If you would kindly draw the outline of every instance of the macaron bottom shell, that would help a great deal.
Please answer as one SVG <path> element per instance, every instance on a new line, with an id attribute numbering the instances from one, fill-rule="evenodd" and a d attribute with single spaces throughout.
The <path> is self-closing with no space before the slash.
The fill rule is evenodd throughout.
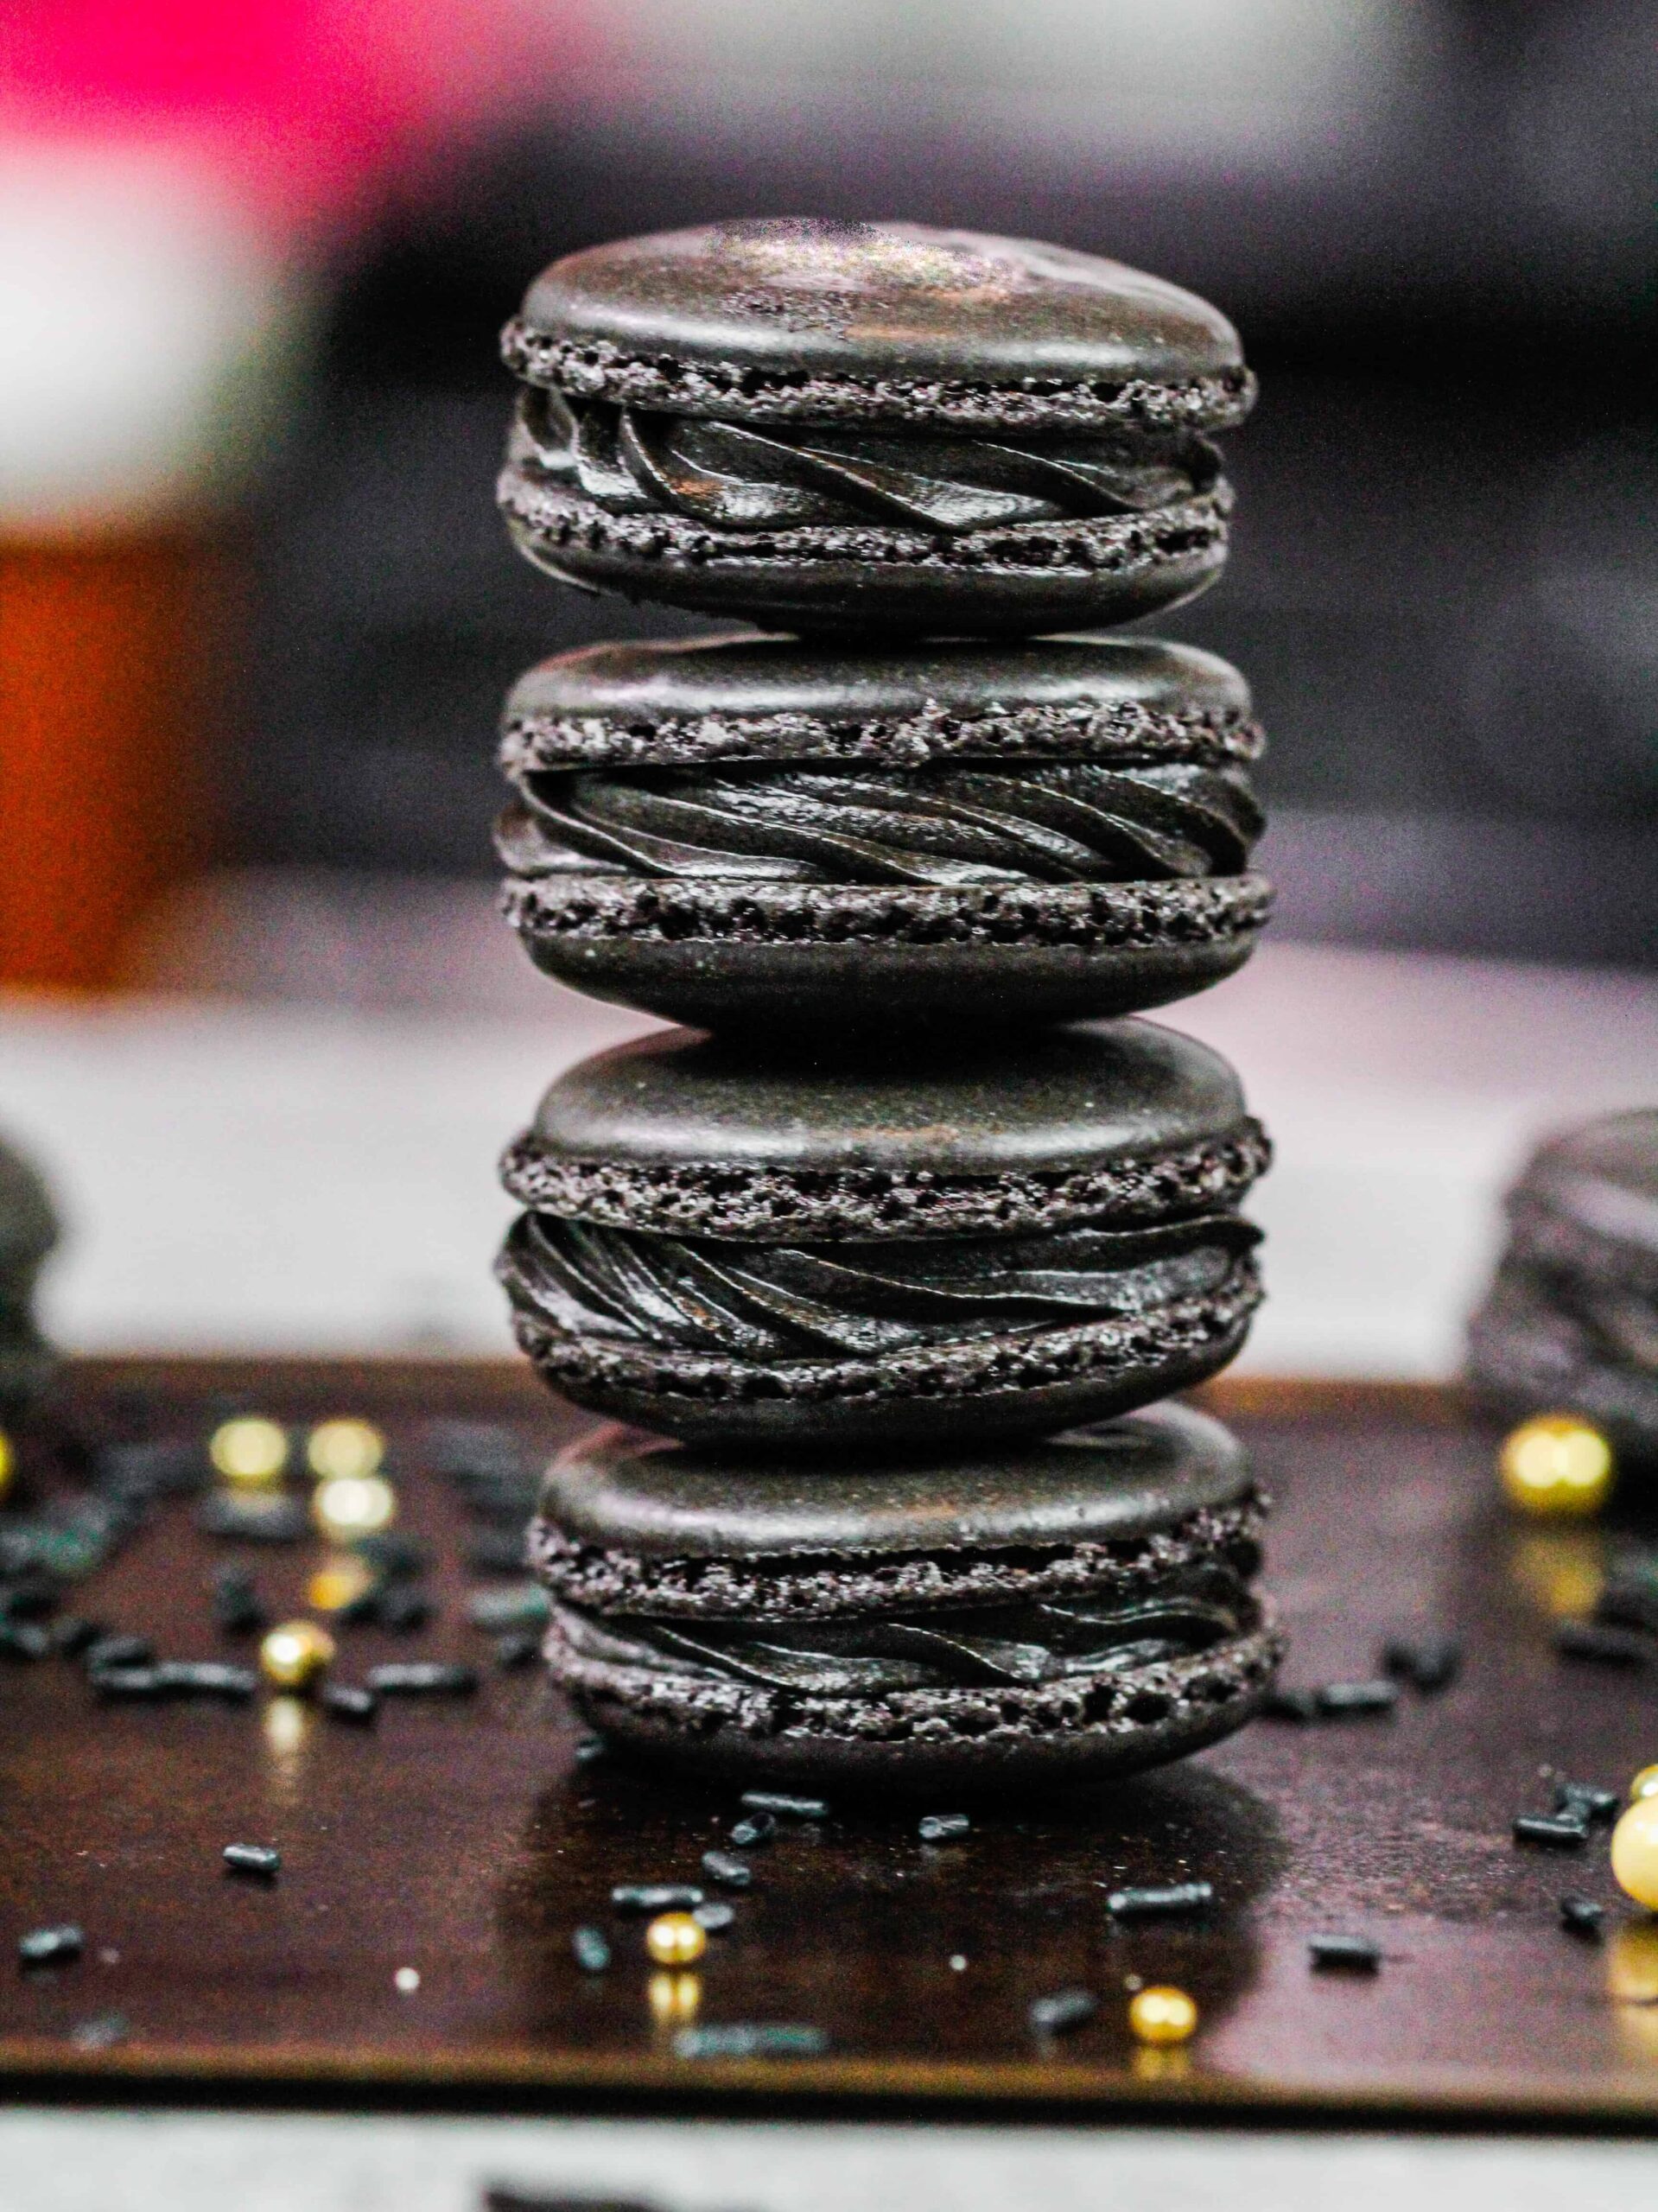
<path id="1" fill-rule="evenodd" d="M 566 584 L 749 621 L 764 629 L 801 634 L 905 632 L 912 636 L 1014 636 L 1125 622 L 1187 601 L 1217 580 L 1226 559 L 1230 493 L 1223 480 L 1210 491 L 1135 515 L 1025 524 L 953 535 L 874 525 L 806 528 L 754 535 L 689 524 L 675 515 L 619 516 L 511 464 L 501 476 L 497 493 L 512 542 L 535 565 Z"/>
<path id="2" fill-rule="evenodd" d="M 1023 886 L 988 906 L 986 894 L 888 887 L 740 886 L 661 886 L 617 876 L 510 882 L 503 902 L 536 966 L 586 995 L 703 1029 L 887 1031 L 895 1021 L 1009 1029 L 1131 1013 L 1180 1000 L 1236 973 L 1254 950 L 1270 907 L 1265 879 L 1248 874 L 1181 882 L 1090 886 Z"/>
<path id="3" fill-rule="evenodd" d="M 1269 1690 L 1283 1649 L 1283 1636 L 1269 1610 L 1252 1630 L 1192 1658 L 1151 1665 L 1081 1691 L 975 1687 L 909 1694 L 882 1700 L 820 1700 L 773 1731 L 721 1712 L 719 1700 L 691 1675 L 630 1679 L 625 1670 L 594 1669 L 551 1654 L 552 1673 L 583 1716 L 618 1750 L 689 1777 L 784 1788 L 815 1786 L 842 1798 L 872 1792 L 994 1798 L 1018 1789 L 1062 1791 L 1125 1777 L 1186 1757 L 1232 1734 L 1252 1718 Z"/>
<path id="4" fill-rule="evenodd" d="M 518 1341 L 550 1387 L 574 1402 L 645 1430 L 700 1444 L 782 1448 L 807 1454 L 855 1445 L 876 1454 L 930 1446 L 940 1449 L 1052 1433 L 1132 1411 L 1207 1379 L 1231 1361 L 1242 1347 L 1261 1291 L 1254 1263 L 1245 1258 L 1217 1289 L 1153 1313 L 937 1346 L 860 1363 L 797 1361 L 786 1367 L 705 1355 L 618 1351 L 599 1339 L 554 1332 L 519 1315 L 514 1321 Z"/>

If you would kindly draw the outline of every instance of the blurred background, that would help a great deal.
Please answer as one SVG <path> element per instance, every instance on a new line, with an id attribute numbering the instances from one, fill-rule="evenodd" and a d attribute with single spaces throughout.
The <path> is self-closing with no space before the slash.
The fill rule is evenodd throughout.
<path id="1" fill-rule="evenodd" d="M 550 257 L 608 236 L 742 213 L 894 216 L 1051 238 L 1153 269 L 1215 300 L 1241 327 L 1264 397 L 1228 454 L 1241 499 L 1231 569 L 1216 590 L 1158 626 L 1223 652 L 1249 673 L 1269 734 L 1266 864 L 1282 888 L 1272 946 L 1251 975 L 1176 1017 L 1224 1042 L 1280 1116 L 1346 1161 L 1341 1199 L 1285 1179 L 1285 1293 L 1306 1327 L 1267 1341 L 1279 1363 L 1443 1368 L 1496 1182 L 1533 1121 L 1658 1086 L 1658 41 L 1642 0 L 0 0 L 0 1118 L 48 1159 L 89 1225 L 59 1293 L 64 1328 L 81 1340 L 499 1340 L 478 1227 L 493 1151 L 560 1061 L 642 1025 L 553 994 L 491 914 L 492 731 L 505 684 L 540 655 L 597 637 L 687 631 L 695 622 L 554 590 L 509 552 L 491 498 L 509 398 L 494 338 L 532 273 Z M 1351 1173 L 1361 1128 L 1417 1178 L 1410 1236 L 1365 1282 L 1331 1272 L 1329 1207 L 1399 1217 L 1399 1192 L 1362 1201 Z M 439 1188 L 455 1191 L 455 1236 L 386 1261 L 388 1213 L 440 1215 Z M 442 1161 L 408 1134 L 439 1093 L 454 1103 Z M 203 1259 L 209 1215 L 238 1256 L 233 1291 Z"/>

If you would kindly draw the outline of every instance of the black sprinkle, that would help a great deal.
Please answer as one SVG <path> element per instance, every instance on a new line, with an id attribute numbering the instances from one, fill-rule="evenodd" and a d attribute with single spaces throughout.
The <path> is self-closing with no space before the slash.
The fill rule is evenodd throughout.
<path id="1" fill-rule="evenodd" d="M 90 1673 L 91 1684 L 98 1696 L 102 1700 L 129 1701 L 158 1700 L 170 1694 L 158 1669 L 148 1666 L 130 1666 L 99 1669 Z"/>
<path id="2" fill-rule="evenodd" d="M 692 1916 L 705 1932 L 711 1934 L 725 1931 L 732 1926 L 735 1918 L 734 1908 L 727 1903 L 717 1900 L 706 1902 L 693 1908 Z"/>
<path id="3" fill-rule="evenodd" d="M 223 1634 L 236 1636 L 260 1633 L 269 1624 L 269 1614 L 258 1594 L 251 1576 L 244 1568 L 226 1565 L 215 1573 L 213 1587 L 213 1612 L 215 1624 Z"/>
<path id="4" fill-rule="evenodd" d="M 1269 1693 L 1260 1708 L 1261 1717 L 1300 1724 L 1310 1723 L 1318 1718 L 1318 1711 L 1316 1693 L 1309 1689 L 1295 1688 L 1280 1688 Z"/>
<path id="5" fill-rule="evenodd" d="M 80 1958 L 86 1944 L 83 1929 L 73 1923 L 34 1929 L 19 1939 L 17 1948 L 21 1966 L 27 1967 L 69 1963 Z"/>
<path id="6" fill-rule="evenodd" d="M 611 1891 L 612 1907 L 621 1912 L 653 1915 L 673 1910 L 690 1910 L 704 1903 L 705 1892 L 699 1887 L 688 1885 L 657 1884 L 654 1885 L 618 1885 Z"/>
<path id="7" fill-rule="evenodd" d="M 496 1665 L 505 1671 L 511 1671 L 528 1665 L 539 1656 L 543 1637 L 539 1630 L 525 1629 L 502 1634 L 495 1639 L 494 1650 Z"/>
<path id="8" fill-rule="evenodd" d="M 574 1749 L 574 1762 L 578 1766 L 584 1766 L 601 1761 L 608 1756 L 609 1747 L 606 1739 L 599 1734 L 588 1734 L 578 1739 Z"/>
<path id="9" fill-rule="evenodd" d="M 1617 1817 L 1623 1802 L 1617 1791 L 1592 1785 L 1567 1781 L 1556 1785 L 1553 1808 L 1556 1814 L 1591 1825 L 1610 1825 Z"/>
<path id="10" fill-rule="evenodd" d="M 1421 1694 L 1431 1694 L 1448 1688 L 1460 1672 L 1463 1657 L 1462 1645 L 1453 1638 L 1439 1635 L 1419 1637 L 1394 1637 L 1382 1647 L 1382 1665 L 1387 1674 L 1404 1679 Z"/>
<path id="11" fill-rule="evenodd" d="M 918 1832 L 922 1840 L 934 1843 L 958 1839 L 970 1833 L 971 1822 L 968 1815 L 958 1814 L 932 1814 L 922 1816 L 918 1823 Z"/>
<path id="12" fill-rule="evenodd" d="M 501 1634 L 517 1630 L 533 1630 L 547 1621 L 551 1609 L 548 1592 L 536 1583 L 524 1583 L 506 1590 L 477 1592 L 467 1600 L 467 1615 L 471 1625 L 486 1633 Z"/>
<path id="13" fill-rule="evenodd" d="M 1613 1563 L 1595 1607 L 1596 1618 L 1658 1633 L 1658 1553 L 1627 1553 Z"/>
<path id="14" fill-rule="evenodd" d="M 373 1722 L 378 1714 L 378 1700 L 372 1691 L 356 1685 L 330 1681 L 325 1683 L 317 1694 L 319 1702 L 326 1711 L 340 1719 L 361 1725 Z"/>
<path id="15" fill-rule="evenodd" d="M 163 1662 L 154 1669 L 162 1694 L 215 1697 L 235 1701 L 245 1701 L 255 1696 L 258 1686 L 256 1674 L 245 1668 L 213 1662 Z"/>
<path id="16" fill-rule="evenodd" d="M 1605 1907 L 1597 1901 L 1578 1893 L 1566 1893 L 1559 1898 L 1559 1911 L 1561 1926 L 1570 1933 L 1593 1940 L 1601 1935 L 1605 1917 Z"/>
<path id="17" fill-rule="evenodd" d="M 1513 1821 L 1513 1836 L 1516 1843 L 1534 1843 L 1561 1848 L 1578 1848 L 1586 1841 L 1588 1831 L 1586 1822 L 1579 1819 L 1558 1815 L 1521 1815 Z"/>
<path id="18" fill-rule="evenodd" d="M 372 1669 L 365 1678 L 368 1689 L 383 1695 L 471 1694 L 477 1690 L 479 1680 L 476 1670 L 470 1666 L 432 1662 L 390 1662 Z"/>
<path id="19" fill-rule="evenodd" d="M 674 2037 L 675 2055 L 686 2059 L 743 2059 L 759 2057 L 803 2057 L 820 2055 L 829 2048 L 828 2034 L 816 2026 L 791 2024 L 735 2024 L 684 2028 Z"/>
<path id="20" fill-rule="evenodd" d="M 127 1634 L 103 1635 L 85 1648 L 81 1656 L 87 1669 L 92 1671 L 101 1671 L 106 1669 L 148 1667 L 155 1657 L 153 1645 L 143 1637 Z"/>
<path id="21" fill-rule="evenodd" d="M 1382 1956 L 1380 1945 L 1368 1936 L 1336 1933 L 1315 1936 L 1308 1940 L 1308 1949 L 1311 1963 L 1314 1970 L 1341 1970 L 1370 1974 L 1379 1971 Z"/>
<path id="22" fill-rule="evenodd" d="M 230 1873 L 267 1880 L 273 1879 L 280 1871 L 282 1863 L 280 1853 L 272 1847 L 232 1842 L 223 1848 L 222 1857 L 226 1868 Z"/>
<path id="23" fill-rule="evenodd" d="M 396 1580 L 372 1592 L 372 1621 L 384 1629 L 400 1633 L 411 1633 L 429 1624 L 437 1609 L 429 1595 L 411 1584 Z"/>
<path id="24" fill-rule="evenodd" d="M 46 1627 L 35 1621 L 0 1618 L 0 1658 L 31 1662 L 48 1657 L 54 1648 L 52 1635 Z"/>
<path id="25" fill-rule="evenodd" d="M 203 1533 L 212 1537 L 274 1543 L 293 1543 L 303 1541 L 309 1532 L 306 1509 L 298 1499 L 276 1494 L 245 1495 L 217 1492 L 204 1499 L 197 1512 L 197 1525 Z"/>
<path id="26" fill-rule="evenodd" d="M 1207 1908 L 1213 1902 L 1213 1885 L 1208 1881 L 1199 1880 L 1177 1884 L 1124 1888 L 1108 1894 L 1105 1908 L 1115 1920 L 1133 1920 L 1181 1914 Z"/>
<path id="27" fill-rule="evenodd" d="M 0 1591 L 0 1618 L 16 1621 L 48 1619 L 58 1610 L 61 1594 L 58 1585 L 51 1579 L 41 1574 L 11 1583 Z"/>
<path id="28" fill-rule="evenodd" d="M 1651 1647 L 1646 1639 L 1633 1630 L 1570 1619 L 1557 1625 L 1553 1639 L 1555 1650 L 1561 1656 L 1599 1664 L 1634 1669 L 1645 1667 Z"/>
<path id="29" fill-rule="evenodd" d="M 591 1925 L 581 1925 L 572 1932 L 571 1948 L 576 1963 L 582 1972 L 594 1974 L 605 1972 L 612 1963 L 611 1946 L 601 1930 Z"/>
<path id="30" fill-rule="evenodd" d="M 332 1618 L 335 1628 L 382 1625 L 380 1608 L 385 1587 L 383 1580 L 377 1577 L 354 1596 L 333 1611 Z"/>
<path id="31" fill-rule="evenodd" d="M 66 1657 L 80 1657 L 94 1644 L 105 1639 L 110 1632 L 104 1624 L 82 1616 L 61 1616 L 53 1624 L 52 1638 L 54 1649 Z"/>
<path id="32" fill-rule="evenodd" d="M 95 1453 L 90 1478 L 100 1493 L 142 1503 L 162 1497 L 194 1493 L 205 1488 L 210 1478 L 210 1465 L 200 1445 L 191 1440 L 153 1440 L 110 1444 Z"/>
<path id="33" fill-rule="evenodd" d="M 806 1821 L 823 1821 L 830 1815 L 827 1800 L 759 1790 L 744 1792 L 740 1801 L 746 1809 L 752 1812 L 769 1813 L 778 1818 Z"/>
<path id="34" fill-rule="evenodd" d="M 1072 2031 L 1091 2019 L 1098 2011 L 1098 1999 L 1092 1992 L 1080 1988 L 1072 1988 L 1036 1999 L 1028 2008 L 1028 2019 L 1032 2029 L 1040 2035 L 1055 2036 Z"/>
<path id="35" fill-rule="evenodd" d="M 703 1854 L 701 1862 L 702 1869 L 713 1881 L 723 1887 L 736 1890 L 747 1890 L 753 1884 L 753 1871 L 746 1862 L 727 1853 L 716 1850 L 710 1850 Z"/>
<path id="36" fill-rule="evenodd" d="M 775 1816 L 768 1813 L 758 1812 L 747 1815 L 734 1826 L 729 1834 L 729 1842 L 740 1848 L 746 1848 L 767 1843 L 775 1837 L 778 1824 Z"/>
<path id="37" fill-rule="evenodd" d="M 350 1548 L 380 1576 L 390 1581 L 413 1579 L 427 1572 L 433 1561 L 429 1548 L 416 1539 L 400 1533 L 388 1531 L 355 1538 Z"/>
<path id="38" fill-rule="evenodd" d="M 1394 1681 L 1381 1678 L 1369 1681 L 1332 1683 L 1323 1686 L 1315 1693 L 1318 1712 L 1324 1717 L 1377 1716 L 1391 1713 L 1398 1704 L 1399 1687 Z"/>

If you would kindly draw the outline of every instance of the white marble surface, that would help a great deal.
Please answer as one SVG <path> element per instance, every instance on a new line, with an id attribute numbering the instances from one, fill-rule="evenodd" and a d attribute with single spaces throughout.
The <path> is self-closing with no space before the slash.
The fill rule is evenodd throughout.
<path id="1" fill-rule="evenodd" d="M 505 1351 L 508 1339 L 488 1262 L 508 1211 L 492 1180 L 496 1154 L 549 1078 L 581 1053 L 651 1026 L 527 978 L 526 1012 L 465 1012 L 419 1010 L 175 998 L 82 1004 L 0 999 L 0 1127 L 33 1149 L 57 1184 L 73 1233 L 46 1286 L 48 1321 L 65 1344 L 84 1348 Z M 1259 1192 L 1270 1293 L 1245 1363 L 1272 1371 L 1433 1376 L 1455 1369 L 1462 1319 L 1490 1262 L 1498 1193 L 1538 1128 L 1608 1106 L 1658 1099 L 1658 979 L 1269 944 L 1239 977 L 1161 1017 L 1211 1040 L 1236 1061 L 1279 1147 L 1279 1164 Z"/>
<path id="2" fill-rule="evenodd" d="M 8 2212 L 481 2212 L 481 2188 L 492 2181 L 551 2192 L 650 2199 L 668 2212 L 1633 2212 L 1658 2190 L 1658 2145 L 1635 2143 L 1118 2130 L 505 2120 L 436 2120 L 12 2111 L 0 2115 L 0 2190 Z"/>

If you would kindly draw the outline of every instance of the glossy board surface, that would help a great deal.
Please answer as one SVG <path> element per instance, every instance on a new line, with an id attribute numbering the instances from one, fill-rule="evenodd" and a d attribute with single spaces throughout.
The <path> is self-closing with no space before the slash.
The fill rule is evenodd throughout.
<path id="1" fill-rule="evenodd" d="M 1185 1767 L 1068 1806 L 978 1812 L 959 1840 L 924 1843 L 914 1811 L 848 1808 L 746 1851 L 753 1886 L 726 1893 L 700 1870 L 740 1815 L 732 1798 L 574 1758 L 576 1734 L 532 1666 L 498 1671 L 488 1637 L 467 1621 L 466 1528 L 450 1489 L 420 1469 L 420 1437 L 435 1415 L 506 1421 L 538 1455 L 573 1427 L 521 1372 L 452 1363 L 417 1368 L 83 1365 L 68 1385 L 86 1408 L 143 1382 L 168 1432 L 202 1433 L 216 1392 L 296 1420 L 353 1410 L 381 1419 L 400 1463 L 404 1526 L 433 1547 L 436 1619 L 416 1633 L 343 1630 L 340 1679 L 392 1659 L 467 1660 L 483 1674 L 475 1698 L 387 1699 L 372 1729 L 270 1700 L 100 1704 L 67 1660 L 8 1662 L 0 1676 L 0 1936 L 75 1921 L 86 1936 L 77 1964 L 0 1974 L 0 2066 L 13 2089 L 461 2100 L 842 2101 L 1327 2114 L 1504 2116 L 1643 2123 L 1658 2117 L 1658 1922 L 1617 1898 L 1602 1829 L 1577 1850 L 1516 1846 L 1514 1815 L 1549 1810 L 1560 1779 L 1621 1787 L 1658 1751 L 1649 1669 L 1571 1662 L 1553 1649 L 1553 1620 L 1590 1604 L 1604 1559 L 1629 1529 L 1521 1527 L 1496 1502 L 1490 1439 L 1432 1390 L 1232 1382 L 1204 1395 L 1239 1429 L 1277 1503 L 1264 1579 L 1291 1624 L 1291 1685 L 1369 1679 L 1389 1635 L 1450 1634 L 1465 1647 L 1458 1680 L 1433 1696 L 1405 1687 L 1392 1715 L 1260 1724 Z M 242 1557 L 276 1615 L 298 1612 L 322 1546 L 213 1546 L 175 1503 L 73 1602 L 174 1657 L 246 1659 L 212 1627 L 206 1586 L 215 1562 Z M 735 1910 L 688 1978 L 663 1977 L 645 1955 L 644 1922 L 612 1910 L 613 1884 L 696 1882 Z M 1202 2014 L 1195 2039 L 1176 2054 L 1136 2053 L 1126 2027 L 1129 1978 L 1187 1988 Z M 817 2030 L 823 2050 L 788 2057 L 683 2056 L 681 2031 L 757 2023 Z M 1115 1924 L 1105 1900 L 1125 1885 L 1210 1881 L 1207 1913 Z M 1097 2015 L 1063 2039 L 1032 2035 L 1032 2000 L 1074 1986 L 1098 1995 Z M 1337 1932 L 1377 1939 L 1377 1974 L 1312 1970 L 1309 1939 Z M 271 1885 L 227 1878 L 220 1854 L 230 1841 L 275 1844 L 283 1867 Z M 1608 1906 L 1602 1941 L 1563 1931 L 1557 1899 L 1573 1891 Z M 584 1974 L 569 1948 L 578 1924 L 605 1931 L 613 1963 Z"/>

